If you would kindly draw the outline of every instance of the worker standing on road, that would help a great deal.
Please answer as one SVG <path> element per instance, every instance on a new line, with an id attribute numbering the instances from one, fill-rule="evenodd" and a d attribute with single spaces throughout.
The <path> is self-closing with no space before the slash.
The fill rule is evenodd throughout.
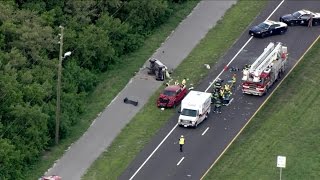
<path id="1" fill-rule="evenodd" d="M 222 104 L 221 99 L 218 99 L 215 101 L 214 112 L 221 113 L 221 106 Z"/>
<path id="2" fill-rule="evenodd" d="M 185 87 L 186 83 L 186 78 L 183 79 L 181 85 L 182 83 L 182 87 Z"/>
<path id="3" fill-rule="evenodd" d="M 313 24 L 312 20 L 313 22 L 313 15 L 311 13 L 309 19 L 308 23 L 308 27 L 312 27 L 312 22 Z"/>
<path id="4" fill-rule="evenodd" d="M 181 137 L 179 139 L 180 152 L 183 152 L 183 146 L 185 142 L 184 136 L 182 134 Z"/>

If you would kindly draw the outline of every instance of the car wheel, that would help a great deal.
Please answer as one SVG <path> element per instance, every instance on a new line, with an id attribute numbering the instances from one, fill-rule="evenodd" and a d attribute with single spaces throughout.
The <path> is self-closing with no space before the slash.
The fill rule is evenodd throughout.
<path id="1" fill-rule="evenodd" d="M 290 21 L 289 25 L 292 26 L 294 26 L 294 22 L 292 21 Z"/>
<path id="2" fill-rule="evenodd" d="M 263 38 L 267 35 L 264 33 L 263 33 L 261 34 L 261 38 Z"/>
<path id="3" fill-rule="evenodd" d="M 197 121 L 193 128 L 197 128 L 198 127 L 198 123 Z"/>
<path id="4" fill-rule="evenodd" d="M 280 34 L 283 35 L 285 32 L 285 30 L 280 30 Z"/>
<path id="5" fill-rule="evenodd" d="M 313 25 L 315 26 L 319 25 L 319 22 L 318 21 L 314 21 Z"/>

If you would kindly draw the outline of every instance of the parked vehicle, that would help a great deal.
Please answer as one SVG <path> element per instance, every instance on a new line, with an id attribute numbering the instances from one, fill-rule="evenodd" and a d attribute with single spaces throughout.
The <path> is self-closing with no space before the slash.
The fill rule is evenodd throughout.
<path id="1" fill-rule="evenodd" d="M 183 126 L 186 127 L 190 126 L 192 127 L 196 127 L 204 120 L 208 118 L 209 114 L 211 111 L 211 94 L 209 93 L 197 91 L 190 91 L 187 95 L 182 101 L 181 105 L 181 109 L 178 121 L 179 126 Z"/>
<path id="2" fill-rule="evenodd" d="M 243 70 L 243 74 L 242 81 L 243 79 L 242 88 L 242 93 L 257 95 L 261 96 L 267 93 L 268 89 L 282 76 L 286 69 L 287 59 L 288 55 L 287 51 L 287 47 L 279 43 L 275 44 L 271 42 L 264 50 L 264 51 L 255 61 L 251 66 Z"/>
<path id="3" fill-rule="evenodd" d="M 268 36 L 280 34 L 284 34 L 287 31 L 288 25 L 282 22 L 278 22 L 269 20 L 266 20 L 258 25 L 253 27 L 249 30 L 249 35 L 256 37 L 258 37 L 263 38 Z"/>
<path id="4" fill-rule="evenodd" d="M 315 13 L 311 11 L 303 9 L 295 12 L 291 14 L 288 14 L 281 16 L 279 20 L 289 25 L 289 26 L 300 25 L 307 26 L 309 22 L 310 17 L 312 16 L 312 24 L 313 26 L 320 25 L 320 13 Z"/>
<path id="5" fill-rule="evenodd" d="M 186 95 L 187 93 L 187 89 L 185 86 L 181 85 L 170 85 L 169 87 L 168 85 L 160 95 L 157 100 L 157 106 L 167 108 L 176 107 Z"/>

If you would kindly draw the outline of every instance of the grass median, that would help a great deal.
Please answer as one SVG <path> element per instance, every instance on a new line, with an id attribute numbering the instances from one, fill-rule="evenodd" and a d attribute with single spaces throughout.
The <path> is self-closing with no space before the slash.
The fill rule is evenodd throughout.
<path id="1" fill-rule="evenodd" d="M 134 53 L 123 57 L 123 63 L 117 65 L 116 69 L 111 70 L 100 76 L 101 82 L 89 97 L 87 102 L 85 111 L 79 119 L 79 123 L 71 130 L 72 134 L 66 139 L 60 141 L 60 144 L 44 154 L 41 161 L 30 168 L 30 171 L 25 172 L 25 179 L 34 180 L 39 178 L 47 169 L 51 167 L 55 160 L 62 156 L 65 151 L 71 143 L 76 141 L 87 129 L 91 123 L 97 116 L 125 86 L 130 79 L 134 74 L 154 52 L 167 37 L 192 10 L 196 5 L 199 0 L 192 0 L 177 6 L 174 12 L 170 17 L 167 22 L 155 30 L 151 36 L 145 40 L 145 44 L 138 50 Z"/>
<path id="2" fill-rule="evenodd" d="M 173 114 L 176 111 L 170 110 L 160 111 L 155 105 L 155 101 L 163 86 L 153 95 L 142 109 L 122 131 L 107 150 L 96 160 L 83 178 L 84 179 L 92 180 L 107 179 L 117 179 L 135 157 L 150 140 L 155 135 L 159 128 L 163 126 Z M 232 45 L 262 9 L 265 5 L 267 1 L 253 1 L 241 0 L 229 10 L 228 10 L 224 16 L 223 20 L 219 21 L 216 25 L 197 46 L 178 68 L 177 68 L 173 74 L 173 78 L 181 80 L 179 77 L 188 77 L 190 83 L 196 84 L 208 73 L 203 66 L 204 63 L 214 64 Z M 237 24 L 237 28 L 233 27 Z"/>
<path id="3" fill-rule="evenodd" d="M 319 153 L 320 149 L 319 141 L 320 133 L 319 113 L 320 99 L 320 86 L 319 82 L 320 76 L 319 72 L 320 64 L 320 41 L 317 42 L 285 80 L 273 95 L 254 118 L 229 149 L 211 170 L 208 174 L 205 179 L 226 179 L 230 180 L 235 179 L 254 179 L 267 180 L 279 178 L 279 168 L 276 167 L 276 159 L 278 155 L 286 156 L 287 160 L 286 164 L 286 168 L 282 170 L 282 178 L 291 180 L 310 179 L 319 179 L 320 175 L 320 157 Z"/>

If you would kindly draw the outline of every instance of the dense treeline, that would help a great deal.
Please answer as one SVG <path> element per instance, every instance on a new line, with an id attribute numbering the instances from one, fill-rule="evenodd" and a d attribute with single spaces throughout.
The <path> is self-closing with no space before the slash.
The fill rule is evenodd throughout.
<path id="1" fill-rule="evenodd" d="M 167 19 L 176 3 L 181 3 L 185 0 L 87 0 L 83 1 L 65 0 L 8 0 L 0 2 L 0 145 L 0 179 L 23 179 L 23 170 L 37 161 L 42 152 L 53 146 L 55 122 L 57 68 L 59 51 L 59 25 L 64 26 L 64 51 L 72 51 L 72 55 L 64 60 L 63 64 L 62 93 L 61 138 L 67 138 L 71 127 L 77 124 L 77 118 L 83 111 L 85 98 L 95 87 L 98 83 L 98 75 L 115 67 L 120 63 L 122 55 L 132 52 L 141 46 L 144 40 L 153 30 Z"/>

